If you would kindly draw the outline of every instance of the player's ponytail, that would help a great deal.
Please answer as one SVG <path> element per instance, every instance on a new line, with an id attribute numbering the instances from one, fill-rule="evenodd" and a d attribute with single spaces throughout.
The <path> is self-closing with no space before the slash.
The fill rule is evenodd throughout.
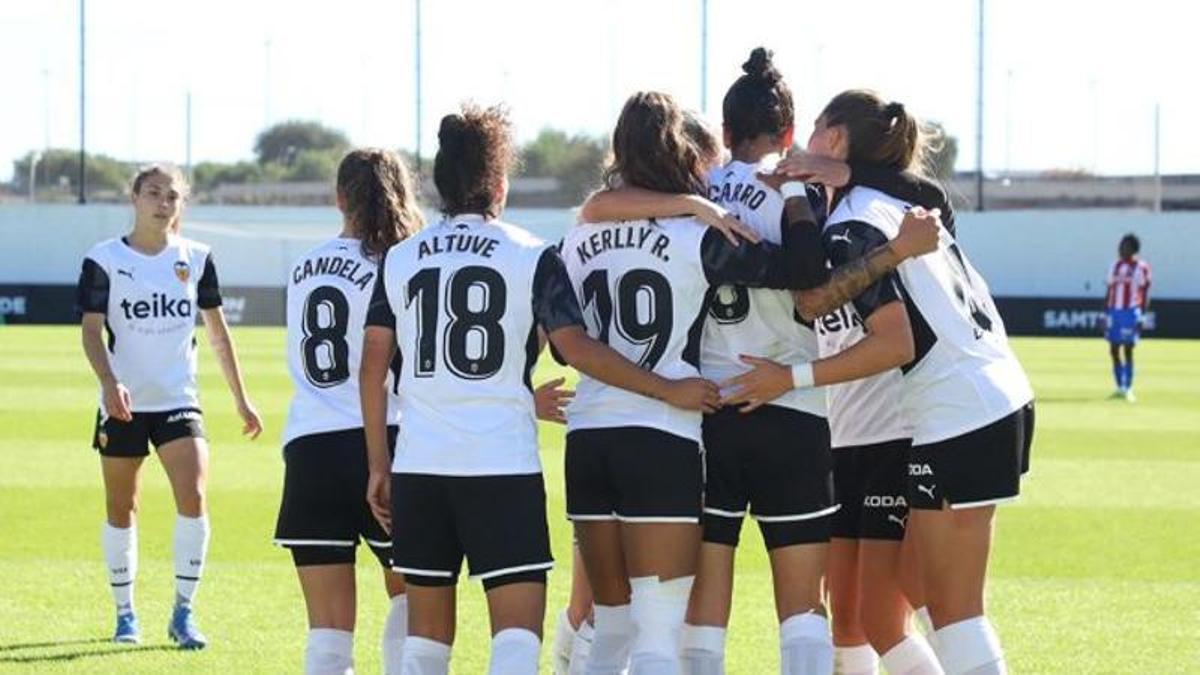
<path id="1" fill-rule="evenodd" d="M 772 52 L 759 46 L 752 51 L 749 58 L 742 66 L 744 74 L 731 85 L 723 100 L 723 123 L 731 149 L 766 134 L 777 139 L 794 126 L 794 106 L 792 93 L 772 61 Z"/>
<path id="2" fill-rule="evenodd" d="M 638 92 L 631 96 L 624 106 L 612 136 L 612 153 L 603 173 L 604 185 L 610 189 L 627 186 L 668 193 L 705 194 L 705 163 L 698 148 L 686 129 L 684 112 L 670 95 L 657 92 Z"/>
<path id="3" fill-rule="evenodd" d="M 848 160 L 872 163 L 900 170 L 910 170 L 925 173 L 931 137 L 917 118 L 908 111 L 902 103 L 886 101 L 875 92 L 867 90 L 848 90 L 834 97 L 824 109 L 822 116 L 827 126 L 844 126 L 848 136 Z"/>
<path id="4" fill-rule="evenodd" d="M 376 260 L 393 245 L 409 237 L 423 225 L 423 217 L 416 199 L 416 192 L 411 175 L 398 155 L 386 150 L 369 148 L 353 150 L 342 159 L 337 172 L 337 189 L 347 222 L 360 240 L 363 254 Z"/>
<path id="5" fill-rule="evenodd" d="M 442 202 L 442 212 L 451 216 L 466 213 L 476 213 L 497 218 L 503 207 L 502 194 L 499 188 L 505 181 L 508 173 L 515 165 L 517 157 L 512 136 L 512 126 L 506 109 L 502 105 L 485 108 L 469 103 L 463 105 L 460 112 L 443 117 L 438 131 L 439 147 L 434 164 L 434 180 Z"/>

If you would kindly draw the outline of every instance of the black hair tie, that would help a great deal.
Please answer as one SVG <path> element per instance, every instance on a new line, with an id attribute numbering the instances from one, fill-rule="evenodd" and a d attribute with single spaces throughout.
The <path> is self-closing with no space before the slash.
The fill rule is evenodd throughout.
<path id="1" fill-rule="evenodd" d="M 890 119 L 899 117 L 903 115 L 905 111 L 904 104 L 897 102 L 891 102 L 885 106 L 884 111 L 885 115 Z"/>

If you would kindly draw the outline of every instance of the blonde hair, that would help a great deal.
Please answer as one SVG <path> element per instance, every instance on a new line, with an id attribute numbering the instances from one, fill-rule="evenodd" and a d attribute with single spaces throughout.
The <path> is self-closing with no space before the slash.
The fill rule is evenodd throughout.
<path id="1" fill-rule="evenodd" d="M 186 200 L 190 193 L 190 185 L 182 171 L 174 163 L 160 162 L 143 166 L 137 172 L 131 182 L 131 194 L 135 196 L 139 194 L 146 179 L 154 175 L 159 175 L 169 179 L 176 187 L 182 198 Z M 178 234 L 181 228 L 181 218 L 177 217 L 170 225 L 169 229 L 172 234 Z"/>

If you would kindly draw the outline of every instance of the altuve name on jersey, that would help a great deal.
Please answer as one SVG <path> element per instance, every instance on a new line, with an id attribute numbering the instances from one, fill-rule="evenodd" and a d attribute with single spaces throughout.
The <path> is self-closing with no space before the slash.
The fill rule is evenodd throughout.
<path id="1" fill-rule="evenodd" d="M 644 249 L 650 244 L 650 254 L 654 255 L 665 262 L 670 260 L 666 250 L 670 243 L 670 238 L 649 225 L 606 228 L 594 233 L 575 248 L 580 264 L 586 264 L 594 257 L 610 250 L 635 249 Z"/>
<path id="2" fill-rule="evenodd" d="M 363 262 L 337 256 L 321 256 L 314 259 L 307 259 L 293 269 L 293 284 L 299 284 L 309 277 L 317 275 L 337 276 L 346 279 L 364 292 L 370 288 L 376 273 L 373 268 L 363 269 Z"/>
<path id="3" fill-rule="evenodd" d="M 452 234 L 438 235 L 419 242 L 418 260 L 434 255 L 454 252 L 475 254 L 484 258 L 491 258 L 500 241 L 489 237 L 477 234 L 470 234 L 450 233 Z"/>

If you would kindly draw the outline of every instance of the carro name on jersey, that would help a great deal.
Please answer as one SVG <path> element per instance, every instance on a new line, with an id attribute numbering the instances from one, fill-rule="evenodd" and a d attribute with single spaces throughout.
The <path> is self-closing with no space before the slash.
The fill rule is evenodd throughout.
<path id="1" fill-rule="evenodd" d="M 847 304 L 827 314 L 819 319 L 817 323 L 818 334 L 825 335 L 839 332 L 864 325 L 862 320 L 856 311 L 852 311 Z"/>
<path id="2" fill-rule="evenodd" d="M 337 276 L 346 279 L 361 290 L 365 291 L 370 287 L 376 273 L 372 270 L 364 270 L 361 262 L 337 256 L 322 256 L 315 259 L 307 259 L 293 269 L 293 284 L 299 284 L 306 279 L 315 275 Z"/>
<path id="3" fill-rule="evenodd" d="M 664 261 L 670 261 L 666 251 L 671 239 L 649 225 L 628 226 L 605 228 L 594 233 L 576 247 L 576 251 L 580 264 L 586 264 L 594 257 L 610 250 L 633 249 L 644 249 L 650 243 L 650 254 Z"/>
<path id="4" fill-rule="evenodd" d="M 734 203 L 741 203 L 752 209 L 756 209 L 766 200 L 767 192 L 758 185 L 753 183 L 726 183 L 721 185 L 709 185 L 709 199 L 716 202 L 725 204 Z"/>
<path id="5" fill-rule="evenodd" d="M 175 317 L 182 318 L 188 318 L 193 316 L 193 302 L 187 298 L 171 298 L 166 293 L 152 293 L 150 300 L 137 300 L 123 299 L 119 304 L 126 320 L 139 319 Z"/>
<path id="6" fill-rule="evenodd" d="M 499 241 L 484 235 L 453 233 L 435 236 L 419 242 L 418 256 L 419 260 L 433 255 L 456 252 L 474 254 L 486 258 L 491 258 Z"/>

